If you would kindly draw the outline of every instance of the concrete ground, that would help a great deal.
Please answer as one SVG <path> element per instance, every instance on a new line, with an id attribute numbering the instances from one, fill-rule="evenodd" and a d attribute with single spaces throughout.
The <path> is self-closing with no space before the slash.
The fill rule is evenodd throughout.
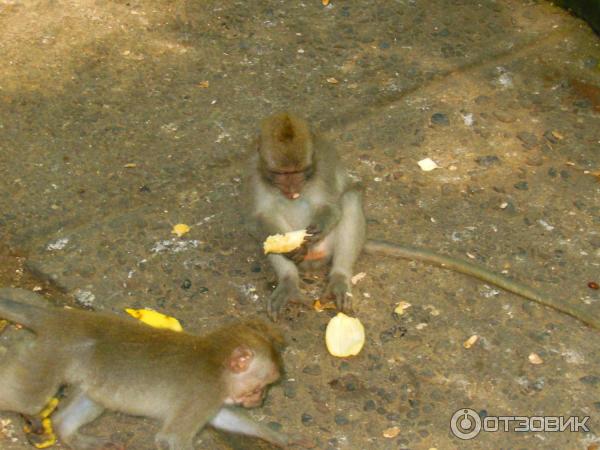
<path id="1" fill-rule="evenodd" d="M 124 307 L 151 307 L 179 318 L 188 331 L 202 332 L 235 317 L 264 316 L 265 301 L 273 286 L 274 274 L 248 234 L 240 209 L 241 180 L 260 118 L 284 108 L 305 114 L 336 145 L 346 164 L 365 181 L 369 236 L 428 248 L 474 261 L 525 282 L 600 318 L 600 249 L 600 41 L 585 23 L 546 2 L 533 0 L 331 1 L 327 7 L 319 1 L 62 1 L 0 0 L 0 284 L 38 289 L 64 302 L 122 313 Z M 305 434 L 321 449 L 428 449 L 533 448 L 597 449 L 600 444 L 600 334 L 573 319 L 455 273 L 419 263 L 363 255 L 355 268 L 367 276 L 354 287 L 356 314 L 364 323 L 368 338 L 361 355 L 344 361 L 328 355 L 323 343 L 324 328 L 333 313 L 291 308 L 281 323 L 289 341 L 284 381 L 271 389 L 264 407 L 253 412 L 256 418 L 284 431 Z M 465 442 L 450 433 L 451 415 L 467 407 L 481 416 L 590 416 L 588 432 L 487 432 Z M 155 422 L 112 413 L 90 426 L 90 432 L 114 437 L 131 450 L 152 448 Z M 28 449 L 17 414 L 0 414 L 0 448 L 10 450 Z M 260 442 L 206 430 L 198 436 L 198 448 L 269 448 Z M 324 286 L 324 273 L 305 275 L 306 294 L 317 299 Z M 174 223 L 190 224 L 191 232 L 179 239 L 170 233 Z M 416 163 L 429 156 L 440 168 L 424 173 Z M 412 304 L 402 316 L 392 314 L 400 300 Z M 469 350 L 462 345 L 473 334 L 480 338 Z"/>

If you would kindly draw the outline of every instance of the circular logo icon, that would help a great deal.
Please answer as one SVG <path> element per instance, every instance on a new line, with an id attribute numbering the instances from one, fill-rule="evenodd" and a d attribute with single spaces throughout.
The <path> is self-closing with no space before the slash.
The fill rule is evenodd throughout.
<path id="1" fill-rule="evenodd" d="M 480 417 L 477 412 L 471 409 L 460 409 L 453 414 L 450 426 L 452 434 L 456 437 L 463 440 L 469 440 L 475 438 L 480 432 L 482 428 L 482 422 Z"/>

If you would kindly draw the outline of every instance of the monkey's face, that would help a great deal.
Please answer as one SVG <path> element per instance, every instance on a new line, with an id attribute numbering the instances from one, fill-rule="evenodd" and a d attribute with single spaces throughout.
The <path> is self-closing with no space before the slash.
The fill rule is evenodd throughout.
<path id="1" fill-rule="evenodd" d="M 314 170 L 312 165 L 302 170 L 290 171 L 268 171 L 264 172 L 263 176 L 268 183 L 275 187 L 287 198 L 292 200 L 299 198 L 300 194 L 306 183 L 312 177 Z"/>
<path id="2" fill-rule="evenodd" d="M 229 404 L 233 404 L 249 408 L 257 407 L 261 405 L 269 385 L 277 381 L 280 377 L 280 373 L 278 367 L 270 361 L 261 360 L 260 358 L 255 358 L 246 371 L 234 375 L 230 378 L 229 391 L 230 395 L 226 401 Z"/>

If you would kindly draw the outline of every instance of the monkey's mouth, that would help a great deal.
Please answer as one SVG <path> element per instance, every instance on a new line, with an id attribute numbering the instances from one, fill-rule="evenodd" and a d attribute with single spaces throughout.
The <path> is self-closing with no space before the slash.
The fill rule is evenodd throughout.
<path id="1" fill-rule="evenodd" d="M 263 402 L 265 390 L 261 389 L 261 391 L 253 392 L 239 399 L 239 404 L 246 408 L 251 408 L 260 406 Z"/>

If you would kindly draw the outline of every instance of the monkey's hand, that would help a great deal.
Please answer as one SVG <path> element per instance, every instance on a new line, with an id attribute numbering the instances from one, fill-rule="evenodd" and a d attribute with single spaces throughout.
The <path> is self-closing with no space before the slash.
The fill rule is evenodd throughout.
<path id="1" fill-rule="evenodd" d="M 297 299 L 301 299 L 302 295 L 298 286 L 294 280 L 285 277 L 276 288 L 268 300 L 267 305 L 267 312 L 270 318 L 274 321 L 278 319 L 282 311 L 290 300 Z"/>
<path id="2" fill-rule="evenodd" d="M 343 312 L 352 312 L 352 296 L 350 284 L 350 281 L 347 276 L 339 273 L 332 273 L 329 277 L 329 282 L 326 291 L 326 297 L 331 298 L 335 298 L 336 305 L 339 310 Z"/>
<path id="3" fill-rule="evenodd" d="M 308 247 L 306 237 L 301 246 L 291 251 L 281 254 L 289 259 L 297 265 L 301 263 L 305 258 L 308 252 Z"/>
<path id="4" fill-rule="evenodd" d="M 339 207 L 332 204 L 328 204 L 323 206 L 322 206 L 315 212 L 310 226 L 308 227 L 307 232 L 311 234 L 311 229 L 315 234 L 320 236 L 317 241 L 330 233 L 338 224 L 341 218 L 341 211 Z"/>
<path id="5" fill-rule="evenodd" d="M 283 253 L 282 255 L 294 262 L 297 265 L 304 261 L 309 252 L 310 247 L 314 245 L 322 238 L 322 234 L 319 228 L 315 225 L 310 225 L 306 230 L 306 234 L 302 243 L 301 246 L 289 252 Z"/>

